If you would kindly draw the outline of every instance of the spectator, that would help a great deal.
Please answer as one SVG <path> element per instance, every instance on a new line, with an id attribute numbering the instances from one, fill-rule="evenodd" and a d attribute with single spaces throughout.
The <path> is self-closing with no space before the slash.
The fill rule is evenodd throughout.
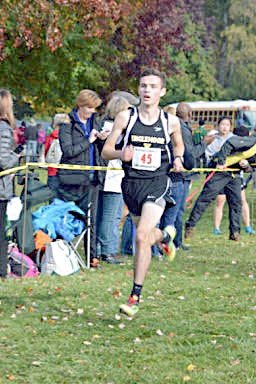
<path id="1" fill-rule="evenodd" d="M 85 89 L 80 92 L 76 99 L 76 106 L 69 115 L 70 123 L 61 125 L 59 132 L 59 137 L 62 154 L 60 163 L 64 164 L 81 165 L 88 165 L 92 166 L 99 165 L 99 154 L 107 134 L 103 132 L 98 132 L 95 122 L 95 114 L 96 108 L 100 106 L 101 100 L 94 91 Z M 94 170 L 84 171 L 73 169 L 61 169 L 58 171 L 59 183 L 59 195 L 63 200 L 70 201 L 74 201 L 85 213 L 91 206 L 91 236 L 90 249 L 91 267 L 97 267 L 99 263 L 96 250 L 96 220 L 98 200 L 99 185 L 101 174 Z M 85 251 L 87 248 L 87 239 L 85 236 Z"/>
<path id="2" fill-rule="evenodd" d="M 68 124 L 70 121 L 68 115 L 63 113 L 59 113 L 54 116 L 52 125 L 53 129 L 50 133 L 46 138 L 45 145 L 45 158 L 47 158 L 47 155 L 53 141 L 56 140 L 59 142 L 58 137 L 59 139 L 59 129 L 62 124 Z M 49 187 L 53 190 L 57 198 L 58 195 L 59 181 L 59 179 L 57 173 L 58 173 L 58 169 L 56 168 L 48 167 L 48 179 L 47 183 Z M 58 162 L 57 160 L 53 158 L 51 162 Z"/>
<path id="3" fill-rule="evenodd" d="M 13 151 L 14 143 L 13 131 L 15 127 L 15 121 L 13 113 L 13 102 L 12 97 L 9 91 L 4 89 L 0 89 L 0 166 L 1 170 L 9 169 L 15 166 L 18 162 L 19 156 Z M 0 176 L 0 277 L 3 278 L 7 276 L 7 255 L 8 243 L 6 239 L 5 228 L 5 219 L 8 200 L 10 200 L 13 196 L 13 174 Z"/>
<path id="4" fill-rule="evenodd" d="M 123 201 L 121 187 L 121 182 L 124 175 L 124 171 L 108 170 L 105 174 L 105 178 L 103 188 L 103 190 L 99 192 L 99 198 L 97 222 L 97 241 L 100 247 L 101 253 L 101 259 L 106 262 L 112 264 L 120 263 L 116 258 L 119 248 L 119 223 L 122 215 Z M 106 107 L 106 117 L 103 122 L 101 129 L 102 132 L 110 133 L 112 129 L 115 117 L 120 112 L 129 108 L 130 104 L 124 97 L 117 96 L 113 96 L 108 103 Z M 103 164 L 111 168 L 122 168 L 121 160 L 117 159 L 107 161 Z"/>
<path id="5" fill-rule="evenodd" d="M 196 202 L 185 225 L 185 238 L 190 238 L 193 234 L 195 226 L 200 219 L 206 209 L 222 190 L 225 192 L 229 208 L 229 221 L 230 219 L 229 228 L 229 240 L 240 241 L 240 223 L 242 206 L 241 199 L 241 184 L 238 170 L 234 172 L 218 172 L 214 173 L 211 179 L 205 184 L 203 189 L 196 201 Z M 224 170 L 227 155 L 235 151 L 244 150 L 249 147 L 255 145 L 256 138 L 242 138 L 236 135 L 233 135 L 223 144 L 219 152 L 214 157 L 217 161 L 217 168 L 223 170 Z M 231 122 L 229 117 L 224 116 L 219 119 L 218 125 L 227 125 L 231 127 Z M 239 161 L 239 166 L 243 169 L 248 169 L 248 162 L 245 158 Z"/>
<path id="6" fill-rule="evenodd" d="M 205 126 L 205 121 L 203 119 L 199 119 L 199 124 L 198 128 L 194 130 L 193 135 L 193 141 L 195 145 L 199 144 L 204 138 L 207 134 L 207 129 L 206 131 L 204 124 Z"/>
<path id="7" fill-rule="evenodd" d="M 33 162 L 37 161 L 37 128 L 36 121 L 32 118 L 27 126 L 25 130 L 25 136 L 27 144 L 26 151 L 26 162 L 32 161 Z"/>
<path id="8" fill-rule="evenodd" d="M 40 161 L 44 162 L 44 146 L 46 138 L 46 131 L 45 129 L 41 123 L 38 123 L 37 126 L 37 155 L 40 160 Z"/>
<path id="9" fill-rule="evenodd" d="M 242 210 L 242 217 L 245 227 L 245 233 L 252 235 L 256 233 L 255 232 L 250 223 L 250 212 L 248 202 L 247 202 L 245 190 L 247 186 L 244 181 L 243 176 L 243 172 L 241 172 L 241 188 Z M 224 205 L 226 201 L 226 196 L 224 192 L 225 191 L 221 191 L 217 197 L 215 206 L 214 211 L 214 219 L 213 217 L 214 224 L 214 228 L 213 233 L 216 235 L 220 235 L 221 233 L 220 227 L 223 215 L 223 211 Z M 215 150 L 213 150 L 215 141 L 218 141 L 218 135 L 214 141 L 207 149 L 207 151 L 209 147 L 215 153 L 219 151 L 221 147 L 227 139 L 234 135 L 230 132 L 223 136 L 223 132 L 219 131 L 219 135 L 225 138 L 223 142 L 218 142 L 222 145 L 215 146 Z M 234 129 L 234 134 L 242 137 L 249 136 L 249 130 L 243 126 L 243 122 L 239 121 L 238 128 Z"/>
<path id="10" fill-rule="evenodd" d="M 179 173 L 175 172 L 170 172 L 170 178 L 172 182 L 168 192 L 169 196 L 176 202 L 176 205 L 166 208 L 161 219 L 160 227 L 163 228 L 168 225 L 174 225 L 176 229 L 176 235 L 174 241 L 175 247 L 186 251 L 190 249 L 183 243 L 183 236 L 182 232 L 183 226 L 183 215 L 185 210 L 186 200 L 191 182 L 195 175 L 195 173 L 191 173 L 183 172 Z M 192 164 L 197 159 L 204 154 L 207 144 L 211 142 L 214 138 L 208 138 L 196 145 L 193 142 L 192 130 L 190 125 L 192 114 L 192 110 L 189 104 L 182 102 L 177 105 L 177 114 L 181 127 L 182 136 L 185 147 L 185 153 L 184 155 L 188 153 L 193 159 Z M 185 159 L 188 156 L 184 156 Z"/>

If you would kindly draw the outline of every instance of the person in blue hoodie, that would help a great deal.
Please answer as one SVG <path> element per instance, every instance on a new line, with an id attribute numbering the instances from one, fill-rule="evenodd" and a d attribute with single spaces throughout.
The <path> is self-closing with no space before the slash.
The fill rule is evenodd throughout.
<path id="1" fill-rule="evenodd" d="M 102 101 L 95 91 L 85 89 L 80 92 L 76 99 L 76 106 L 69 114 L 70 124 L 61 124 L 59 132 L 59 138 L 62 154 L 60 164 L 83 165 L 88 165 L 92 166 L 99 165 L 99 158 L 102 147 L 107 135 L 106 133 L 98 131 L 95 116 L 96 109 L 101 105 Z M 85 171 L 74 169 L 59 169 L 58 175 L 60 184 L 58 196 L 66 201 L 73 201 L 85 212 L 87 212 L 89 205 L 91 210 L 91 226 L 90 253 L 91 267 L 97 267 L 99 263 L 96 250 L 96 218 L 97 212 L 99 187 L 101 174 L 95 170 Z M 85 251 L 87 248 L 87 237 L 85 237 Z"/>

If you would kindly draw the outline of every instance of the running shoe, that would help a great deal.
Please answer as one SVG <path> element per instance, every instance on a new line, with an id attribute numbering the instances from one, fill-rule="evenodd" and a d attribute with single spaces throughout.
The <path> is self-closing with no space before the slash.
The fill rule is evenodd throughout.
<path id="1" fill-rule="evenodd" d="M 134 295 L 132 296 L 130 295 L 128 299 L 127 304 L 124 304 L 120 305 L 119 310 L 120 308 L 120 313 L 122 313 L 128 316 L 129 317 L 133 317 L 139 310 L 139 301 L 138 296 Z"/>
<path id="2" fill-rule="evenodd" d="M 164 255 L 168 257 L 169 261 L 171 261 L 175 258 L 176 252 L 176 248 L 173 242 L 174 239 L 176 234 L 176 230 L 174 226 L 170 225 L 168 226 L 163 230 L 169 234 L 171 239 L 170 240 L 168 243 L 162 243 L 162 247 Z"/>
<path id="3" fill-rule="evenodd" d="M 191 239 L 193 237 L 194 231 L 194 227 L 191 227 L 185 224 L 185 228 L 184 237 L 186 239 Z"/>
<path id="4" fill-rule="evenodd" d="M 250 235 L 254 235 L 255 234 L 255 230 L 250 226 L 247 226 L 244 228 L 245 232 L 246 233 Z"/>
<path id="5" fill-rule="evenodd" d="M 229 240 L 238 241 L 240 240 L 240 233 L 238 232 L 232 232 L 234 233 L 230 233 L 229 238 Z"/>
<path id="6" fill-rule="evenodd" d="M 213 233 L 215 235 L 220 235 L 222 233 L 220 229 L 218 228 L 214 228 Z"/>

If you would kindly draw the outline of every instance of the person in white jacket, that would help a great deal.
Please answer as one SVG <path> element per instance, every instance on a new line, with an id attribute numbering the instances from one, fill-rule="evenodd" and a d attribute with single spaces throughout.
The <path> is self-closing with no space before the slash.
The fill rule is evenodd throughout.
<path id="1" fill-rule="evenodd" d="M 118 264 L 121 262 L 116 258 L 119 248 L 119 223 L 121 218 L 123 206 L 123 200 L 121 188 L 121 182 L 124 175 L 122 168 L 122 164 L 120 159 L 108 160 L 107 166 L 110 168 L 115 168 L 112 170 L 107 170 L 103 186 L 103 190 L 99 192 L 98 210 L 97 217 L 97 247 L 100 253 L 100 259 L 110 264 Z M 107 104 L 106 109 L 106 117 L 102 123 L 101 131 L 109 133 L 111 132 L 116 115 L 120 112 L 128 109 L 130 105 L 127 99 L 123 97 L 114 95 Z M 119 169 L 121 170 L 113 170 L 115 169 Z"/>

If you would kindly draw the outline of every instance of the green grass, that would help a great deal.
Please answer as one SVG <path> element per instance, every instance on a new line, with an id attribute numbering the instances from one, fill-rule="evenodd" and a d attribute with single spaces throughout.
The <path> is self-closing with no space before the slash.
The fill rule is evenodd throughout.
<path id="1" fill-rule="evenodd" d="M 227 219 L 223 221 L 223 236 L 212 236 L 212 209 L 209 209 L 199 224 L 189 252 L 178 252 L 174 262 L 153 260 L 145 284 L 139 313 L 132 321 L 118 315 L 118 304 L 125 302 L 130 291 L 132 278 L 132 259 L 123 266 L 106 266 L 98 271 L 90 270 L 71 277 L 41 277 L 37 279 L 9 280 L 0 283 L 0 383 L 79 383 L 130 384 L 159 383 L 178 384 L 187 382 L 199 384 L 256 384 L 256 328 L 255 237 L 244 235 L 239 243 L 228 240 Z"/>

